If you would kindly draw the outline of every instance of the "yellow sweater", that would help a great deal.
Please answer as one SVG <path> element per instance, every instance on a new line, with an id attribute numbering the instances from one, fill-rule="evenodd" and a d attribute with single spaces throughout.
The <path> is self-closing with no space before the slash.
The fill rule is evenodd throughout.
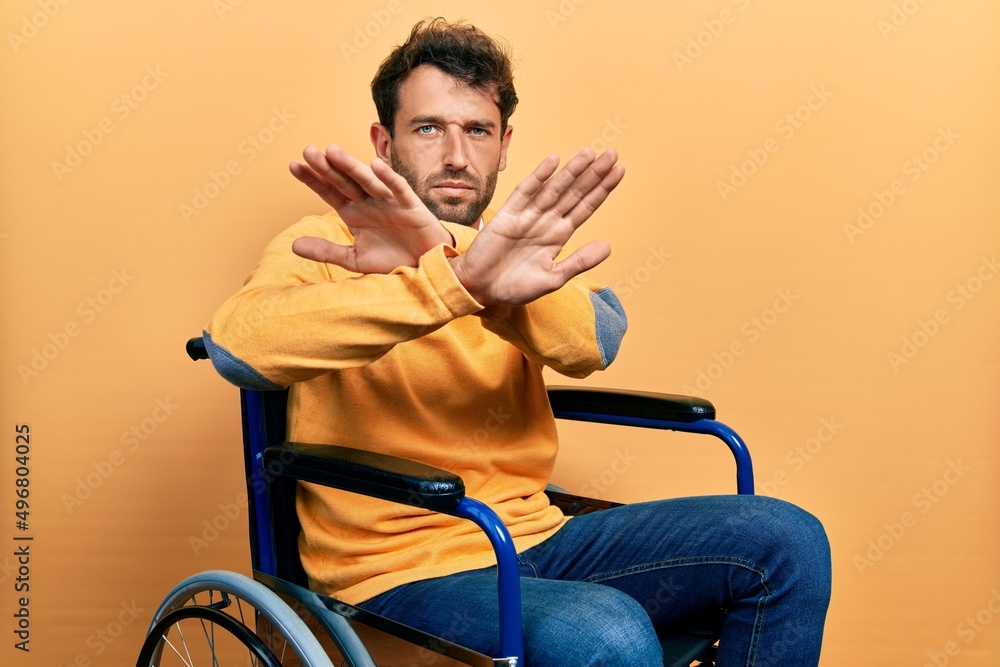
<path id="1" fill-rule="evenodd" d="M 288 436 L 291 441 L 336 444 L 411 459 L 456 473 L 464 480 L 467 495 L 488 504 L 506 522 L 519 552 L 538 544 L 557 531 L 567 519 L 543 495 L 557 449 L 556 431 L 541 372 L 544 365 L 572 377 L 582 377 L 611 363 L 625 329 L 624 313 L 613 292 L 578 277 L 556 292 L 520 308 L 483 307 L 464 290 L 446 259 L 467 249 L 478 232 L 462 225 L 444 223 L 457 242 L 454 249 L 442 245 L 425 253 L 416 268 L 401 268 L 389 274 L 357 275 L 336 266 L 304 260 L 290 251 L 294 238 L 313 235 L 348 245 L 353 237 L 334 212 L 304 219 L 274 239 L 243 288 L 215 313 L 204 334 L 211 357 L 220 374 L 241 387 L 263 389 L 290 386 Z M 400 584 L 495 564 L 488 540 L 471 521 L 303 483 L 296 499 L 301 526 L 300 553 L 311 587 L 349 603 L 360 602 Z"/>

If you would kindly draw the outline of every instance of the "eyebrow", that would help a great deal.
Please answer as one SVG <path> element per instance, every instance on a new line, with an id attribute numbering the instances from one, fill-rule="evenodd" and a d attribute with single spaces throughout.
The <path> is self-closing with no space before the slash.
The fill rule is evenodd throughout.
<path id="1" fill-rule="evenodd" d="M 409 122 L 409 126 L 420 126 L 432 124 L 441 125 L 448 124 L 448 122 L 444 117 L 432 115 L 423 115 L 412 118 Z M 474 119 L 464 125 L 478 127 L 488 129 L 494 129 L 497 125 L 494 121 L 486 119 Z"/>

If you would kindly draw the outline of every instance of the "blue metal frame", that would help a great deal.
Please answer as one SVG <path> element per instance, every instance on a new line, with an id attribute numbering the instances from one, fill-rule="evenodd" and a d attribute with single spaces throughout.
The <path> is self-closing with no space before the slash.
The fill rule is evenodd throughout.
<path id="1" fill-rule="evenodd" d="M 270 525 L 268 484 L 264 483 L 269 477 L 263 466 L 263 453 L 267 446 L 266 425 L 261 417 L 264 413 L 262 392 L 251 390 L 243 390 L 245 404 L 244 408 L 251 418 L 246 420 L 245 426 L 250 449 L 249 464 L 252 469 L 247 471 L 252 482 L 248 500 L 252 515 L 251 538 L 256 541 L 254 569 L 261 571 L 272 576 L 277 576 L 276 555 L 273 532 Z"/>
<path id="2" fill-rule="evenodd" d="M 494 549 L 497 559 L 500 636 L 501 653 L 504 657 L 516 659 L 515 665 L 523 665 L 523 645 L 519 564 L 511 535 L 496 513 L 480 501 L 465 497 L 451 514 L 473 521 L 486 533 Z"/>
<path id="3" fill-rule="evenodd" d="M 754 485 L 752 462 L 747 446 L 740 436 L 731 428 L 717 420 L 709 419 L 702 419 L 691 422 L 682 422 L 650 418 L 612 415 L 607 414 L 556 410 L 554 413 L 556 418 L 616 425 L 640 427 L 712 435 L 725 442 L 733 454 L 736 464 L 737 490 L 738 494 L 753 495 Z"/>

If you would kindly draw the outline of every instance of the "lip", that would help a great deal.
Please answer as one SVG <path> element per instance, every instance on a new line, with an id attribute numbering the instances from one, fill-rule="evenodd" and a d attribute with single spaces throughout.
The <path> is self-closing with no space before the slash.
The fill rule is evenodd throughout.
<path id="1" fill-rule="evenodd" d="M 433 188 L 440 191 L 447 196 L 461 196 L 468 192 L 472 191 L 473 188 L 468 184 L 459 182 L 444 182 L 435 185 Z"/>

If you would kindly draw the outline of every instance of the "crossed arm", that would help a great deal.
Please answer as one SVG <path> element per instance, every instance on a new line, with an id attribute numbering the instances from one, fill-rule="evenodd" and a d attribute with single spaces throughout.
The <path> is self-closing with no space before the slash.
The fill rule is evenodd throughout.
<path id="1" fill-rule="evenodd" d="M 470 295 L 482 305 L 521 306 L 556 290 L 577 275 L 598 265 L 610 255 L 610 246 L 601 240 L 587 243 L 559 262 L 556 258 L 575 231 L 594 213 L 621 181 L 625 171 L 613 149 L 597 157 L 591 149 L 584 149 L 559 169 L 559 156 L 550 155 L 521 183 L 465 252 L 449 259 L 452 269 Z M 293 243 L 293 251 L 304 258 L 334 264 L 357 273 L 388 273 L 402 266 L 416 266 L 421 256 L 436 245 L 453 243 L 452 237 L 412 190 L 407 182 L 379 158 L 367 166 L 334 144 L 324 152 L 308 146 L 303 154 L 306 164 L 292 163 L 289 170 L 337 211 L 355 238 L 350 247 L 317 238 L 302 238 Z"/>

